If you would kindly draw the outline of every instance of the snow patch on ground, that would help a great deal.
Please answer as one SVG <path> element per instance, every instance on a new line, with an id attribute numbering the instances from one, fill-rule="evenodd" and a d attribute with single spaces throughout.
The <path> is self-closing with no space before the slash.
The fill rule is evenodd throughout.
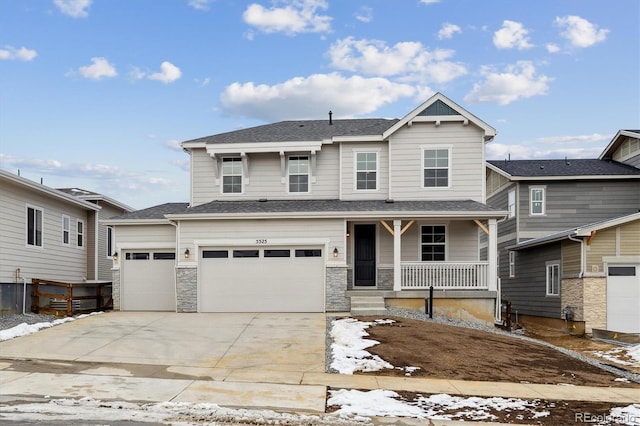
<path id="1" fill-rule="evenodd" d="M 640 344 L 631 346 L 618 348 L 605 351 L 592 351 L 593 355 L 619 364 L 632 366 L 640 368 Z"/>
<path id="2" fill-rule="evenodd" d="M 67 317 L 55 320 L 51 322 L 44 322 L 32 324 L 23 323 L 11 328 L 4 330 L 0 330 L 0 341 L 4 341 L 34 333 L 46 328 L 48 328 L 68 322 L 94 315 L 102 314 L 104 312 L 93 312 L 89 314 L 84 314 L 74 317 Z"/>
<path id="3" fill-rule="evenodd" d="M 357 371 L 369 372 L 381 370 L 385 368 L 391 369 L 395 368 L 391 364 L 372 354 L 365 350 L 366 349 L 380 343 L 374 340 L 363 338 L 369 335 L 365 330 L 373 325 L 382 324 L 389 324 L 395 322 L 392 320 L 377 320 L 374 322 L 363 322 L 353 318 L 345 318 L 332 321 L 330 334 L 333 341 L 331 345 L 331 350 L 334 357 L 330 366 L 341 374 L 346 374 L 350 375 Z"/>

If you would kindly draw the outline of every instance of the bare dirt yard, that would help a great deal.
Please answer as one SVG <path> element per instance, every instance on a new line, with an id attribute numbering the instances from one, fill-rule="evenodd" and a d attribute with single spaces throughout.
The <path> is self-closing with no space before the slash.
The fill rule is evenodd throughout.
<path id="1" fill-rule="evenodd" d="M 384 316 L 396 321 L 389 324 L 378 324 L 368 328 L 369 338 L 381 343 L 366 350 L 371 353 L 377 355 L 397 367 L 418 367 L 410 376 L 446 379 L 565 385 L 616 387 L 637 387 L 640 402 L 640 383 L 615 381 L 618 376 L 571 356 L 562 353 L 554 348 L 519 338 L 478 330 L 404 318 Z M 551 414 L 545 417 L 532 418 L 516 413 L 501 411 L 494 412 L 500 422 L 554 425 L 575 423 L 577 413 L 607 414 L 616 404 L 585 402 L 550 401 L 540 401 L 539 409 L 545 408 Z M 590 351 L 611 349 L 613 345 L 538 328 L 526 333 L 535 338 L 585 354 Z M 387 369 L 373 373 L 357 373 L 364 374 L 406 376 L 406 371 L 399 369 Z M 380 317 L 357 317 L 361 321 L 374 321 Z M 410 400 L 418 395 L 403 392 L 404 399 Z"/>

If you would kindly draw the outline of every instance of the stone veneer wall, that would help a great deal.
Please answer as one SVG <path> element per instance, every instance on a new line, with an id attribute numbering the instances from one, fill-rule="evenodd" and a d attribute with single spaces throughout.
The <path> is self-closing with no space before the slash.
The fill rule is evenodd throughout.
<path id="1" fill-rule="evenodd" d="M 561 300 L 561 304 L 563 309 L 567 306 L 571 306 L 574 312 L 574 321 L 585 321 L 585 333 L 591 333 L 593 328 L 600 329 L 606 329 L 607 310 L 606 303 L 606 277 L 588 277 L 583 279 L 578 278 L 562 279 Z M 560 317 L 564 318 L 563 313 Z"/>
<path id="2" fill-rule="evenodd" d="M 120 277 L 120 269 L 112 269 L 112 290 L 113 310 L 115 311 L 120 310 L 120 288 L 121 284 Z"/>
<path id="3" fill-rule="evenodd" d="M 377 290 L 393 290 L 394 271 L 393 268 L 377 268 Z"/>
<path id="4" fill-rule="evenodd" d="M 598 329 L 607 329 L 607 322 L 606 277 L 589 277 L 583 279 L 584 283 L 584 313 L 586 324 L 584 332 L 591 333 L 593 328 Z"/>
<path id="5" fill-rule="evenodd" d="M 197 267 L 181 267 L 176 269 L 176 282 L 177 312 L 197 312 Z"/>
<path id="6" fill-rule="evenodd" d="M 326 267 L 325 286 L 325 310 L 328 312 L 339 312 L 350 311 L 350 298 L 345 295 L 347 288 L 347 268 L 343 267 Z"/>

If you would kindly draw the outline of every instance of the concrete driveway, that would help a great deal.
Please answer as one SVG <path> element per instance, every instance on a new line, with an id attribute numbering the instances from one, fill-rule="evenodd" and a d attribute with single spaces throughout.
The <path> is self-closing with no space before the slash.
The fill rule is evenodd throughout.
<path id="1" fill-rule="evenodd" d="M 285 405 L 292 409 L 324 411 L 325 386 L 301 386 L 305 375 L 323 374 L 325 370 L 325 314 L 237 313 L 233 314 L 148 312 L 109 312 L 83 318 L 32 334 L 0 343 L 0 380 L 3 384 L 0 395 L 22 395 L 29 394 L 68 397 L 89 396 L 106 399 L 121 398 L 130 400 L 210 402 L 216 400 L 220 405 L 273 407 Z"/>

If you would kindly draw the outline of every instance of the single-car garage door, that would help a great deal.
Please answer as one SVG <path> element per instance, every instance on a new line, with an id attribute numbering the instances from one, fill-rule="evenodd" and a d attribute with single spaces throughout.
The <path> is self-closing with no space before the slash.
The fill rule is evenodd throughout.
<path id="1" fill-rule="evenodd" d="M 201 312 L 324 312 L 324 253 L 321 247 L 289 247 L 208 248 L 200 251 L 200 288 L 199 292 Z"/>
<path id="2" fill-rule="evenodd" d="M 175 282 L 175 251 L 159 250 L 140 250 L 138 251 L 127 251 L 123 252 L 121 303 L 121 309 L 131 311 L 176 311 Z"/>
<path id="3" fill-rule="evenodd" d="M 607 329 L 613 331 L 628 333 L 640 333 L 640 311 L 638 308 L 640 305 L 640 265 L 617 265 L 608 267 L 607 276 Z"/>

